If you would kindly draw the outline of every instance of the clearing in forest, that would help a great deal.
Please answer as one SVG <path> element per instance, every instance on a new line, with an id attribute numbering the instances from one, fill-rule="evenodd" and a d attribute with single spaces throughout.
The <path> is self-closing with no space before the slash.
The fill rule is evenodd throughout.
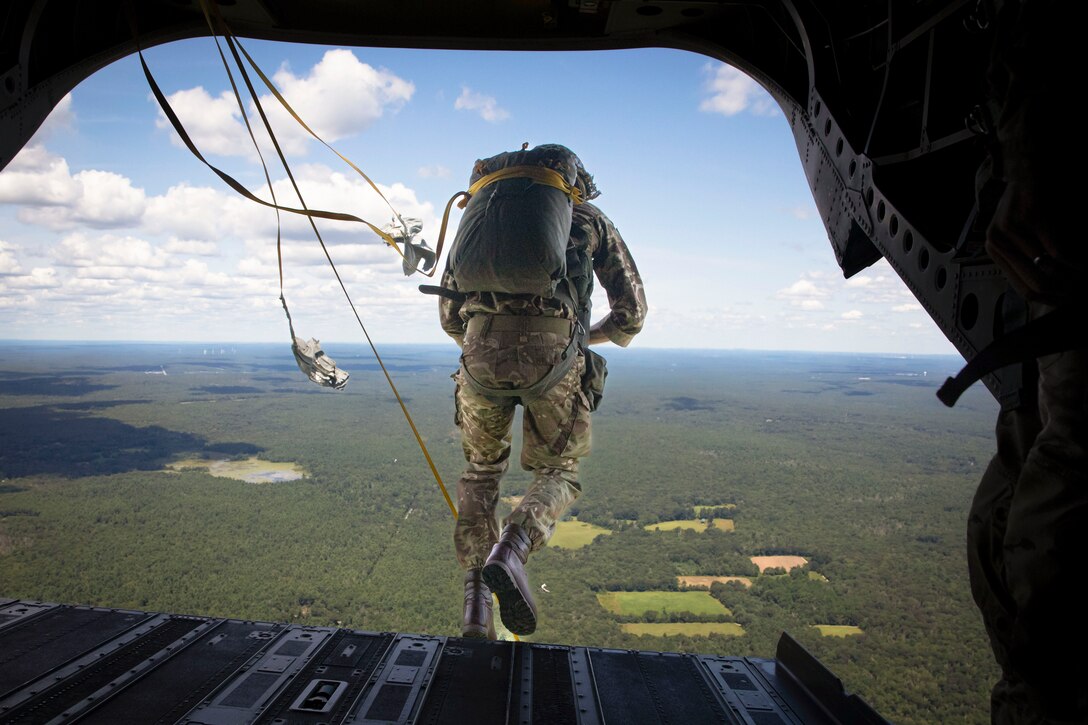
<path id="1" fill-rule="evenodd" d="M 709 521 L 705 519 L 692 519 L 690 520 L 682 520 L 664 521 L 644 526 L 645 529 L 651 531 L 672 531 L 684 529 L 690 530 L 703 531 L 713 528 L 724 531 L 734 531 L 734 521 L 731 519 L 714 519 Z"/>
<path id="2" fill-rule="evenodd" d="M 864 634 L 863 630 L 859 627 L 851 625 L 812 625 L 819 631 L 822 636 L 829 637 L 844 637 Z"/>
<path id="3" fill-rule="evenodd" d="M 575 520 L 559 521 L 554 533 L 548 542 L 548 546 L 570 549 L 582 548 L 590 543 L 599 535 L 608 535 L 614 533 L 609 529 L 588 523 Z"/>
<path id="4" fill-rule="evenodd" d="M 744 636 L 745 632 L 742 626 L 736 623 L 624 623 L 620 625 L 624 632 L 639 635 L 666 636 L 672 635 L 705 636 L 712 634 L 720 634 L 730 636 Z"/>
<path id="5" fill-rule="evenodd" d="M 752 587 L 752 582 L 749 577 L 741 576 L 720 576 L 698 575 L 682 575 L 677 577 L 678 584 L 683 588 L 692 589 L 709 589 L 713 583 L 717 582 L 726 583 L 732 581 L 741 583 L 746 587 Z"/>
<path id="6" fill-rule="evenodd" d="M 749 559 L 759 568 L 761 575 L 766 569 L 777 568 L 782 568 L 789 572 L 793 568 L 805 566 L 808 562 L 807 558 L 801 556 L 791 555 L 777 555 L 775 556 L 753 556 Z"/>
<path id="7" fill-rule="evenodd" d="M 693 508 L 696 514 L 701 516 L 704 511 L 718 509 L 735 509 L 737 504 L 729 503 L 724 504 L 708 505 L 694 505 Z"/>
<path id="8" fill-rule="evenodd" d="M 667 614 L 685 612 L 697 615 L 718 615 L 723 614 L 731 616 L 731 612 L 718 600 L 705 591 L 645 591 L 643 592 L 602 592 L 597 594 L 598 602 L 607 610 L 615 614 L 637 616 L 649 611 Z"/>
<path id="9" fill-rule="evenodd" d="M 229 478 L 257 484 L 283 482 L 297 480 L 307 477 L 307 472 L 294 462 L 274 462 L 262 460 L 255 457 L 250 457 L 243 460 L 217 460 L 197 458 L 191 458 L 167 464 L 166 469 L 177 472 L 188 469 L 206 469 L 211 476 Z"/>

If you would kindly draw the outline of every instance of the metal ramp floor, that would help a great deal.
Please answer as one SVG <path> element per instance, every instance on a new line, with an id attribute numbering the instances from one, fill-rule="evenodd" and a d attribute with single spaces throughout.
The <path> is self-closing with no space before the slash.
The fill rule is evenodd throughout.
<path id="1" fill-rule="evenodd" d="M 788 723 L 885 723 L 861 700 L 844 692 L 841 683 L 786 634 L 782 636 L 775 660 L 466 639 L 260 622 L 0 599 L 0 723 L 202 724 L 269 723 L 277 725 L 387 725 L 391 723 L 542 725 L 608 725 L 636 723 L 745 723 L 753 725 Z"/>

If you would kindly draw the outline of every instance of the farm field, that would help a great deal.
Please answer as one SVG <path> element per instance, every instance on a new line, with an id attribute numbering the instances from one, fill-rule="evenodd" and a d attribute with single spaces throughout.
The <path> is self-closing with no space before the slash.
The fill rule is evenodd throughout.
<path id="1" fill-rule="evenodd" d="M 188 469 L 204 469 L 213 476 L 244 481 L 250 483 L 263 483 L 284 482 L 298 480 L 306 476 L 306 472 L 293 462 L 273 462 L 252 457 L 241 460 L 224 460 L 189 458 L 167 464 L 166 470 L 177 472 Z"/>
<path id="2" fill-rule="evenodd" d="M 819 631 L 822 636 L 829 637 L 846 637 L 864 634 L 863 630 L 859 627 L 851 625 L 812 625 Z"/>
<path id="3" fill-rule="evenodd" d="M 776 555 L 772 556 L 756 556 L 750 557 L 753 564 L 757 566 L 761 573 L 769 569 L 776 569 L 781 568 L 787 571 L 807 565 L 808 561 L 807 557 L 786 555 Z"/>
<path id="4" fill-rule="evenodd" d="M 565 520 L 557 523 L 556 529 L 548 543 L 548 546 L 569 549 L 577 549 L 588 545 L 599 535 L 612 535 L 612 530 L 592 524 L 575 520 Z"/>
<path id="5" fill-rule="evenodd" d="M 615 614 L 626 615 L 639 615 L 647 611 L 667 614 L 679 612 L 686 612 L 697 615 L 730 615 L 729 610 L 724 607 L 720 601 L 712 597 L 706 592 L 695 591 L 685 592 L 659 591 L 645 592 L 606 592 L 597 594 L 597 599 L 606 610 Z"/>
<path id="6" fill-rule="evenodd" d="M 709 590 L 712 584 L 719 583 L 738 582 L 748 588 L 752 587 L 752 578 L 740 576 L 703 576 L 683 575 L 677 577 L 677 582 L 681 588 L 685 588 L 692 589 L 696 588 Z"/>
<path id="7" fill-rule="evenodd" d="M 620 626 L 624 632 L 636 635 L 646 635 L 656 637 L 683 635 L 687 636 L 706 637 L 714 634 L 729 636 L 742 636 L 746 633 L 740 624 L 725 622 L 727 623 L 625 623 Z"/>

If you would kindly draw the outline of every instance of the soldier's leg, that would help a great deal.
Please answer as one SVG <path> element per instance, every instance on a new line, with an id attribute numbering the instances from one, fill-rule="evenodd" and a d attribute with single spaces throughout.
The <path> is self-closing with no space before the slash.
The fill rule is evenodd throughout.
<path id="1" fill-rule="evenodd" d="M 529 537 L 532 551 L 544 546 L 554 531 L 556 522 L 582 492 L 577 476 L 579 459 L 589 454 L 591 447 L 591 430 L 589 404 L 581 388 L 581 378 L 585 368 L 584 360 L 581 356 L 563 379 L 540 398 L 525 405 L 521 465 L 534 473 L 534 479 L 520 503 L 504 521 L 504 525 L 515 524 L 523 528 Z"/>
<path id="2" fill-rule="evenodd" d="M 1088 351 L 1080 350 L 1039 358 L 1039 410 L 1043 426 L 1024 464 L 1010 505 L 1004 545 L 1007 578 L 1015 610 L 1009 654 L 1011 669 L 1027 683 L 1039 716 L 1052 721 L 1087 722 L 1088 714 L 1088 630 L 1082 624 L 1084 608 L 1081 592 L 1085 556 L 1088 546 Z"/>
<path id="3" fill-rule="evenodd" d="M 995 722 L 1015 722 L 1020 719 L 1015 714 L 1025 708 L 1026 689 L 1024 684 L 1010 667 L 1009 653 L 1016 606 L 1010 591 L 1006 573 L 1004 542 L 1010 505 L 1023 464 L 1041 427 L 1035 400 L 1031 395 L 1031 401 L 1018 408 L 1001 412 L 996 427 L 997 451 L 984 473 L 971 506 L 967 530 L 967 556 L 972 594 L 982 616 L 996 660 L 1002 671 L 1002 676 L 993 689 L 991 706 Z"/>
<path id="4" fill-rule="evenodd" d="M 461 381 L 460 372 L 454 377 L 458 382 L 456 393 L 456 420 L 462 434 L 462 445 L 467 464 L 457 486 L 457 500 L 458 516 L 454 533 L 455 550 L 459 562 L 464 569 L 481 569 L 492 547 L 498 539 L 499 534 L 495 511 L 499 495 L 499 482 L 508 465 L 511 443 L 511 430 L 516 404 L 510 399 L 490 399 L 475 392 Z"/>

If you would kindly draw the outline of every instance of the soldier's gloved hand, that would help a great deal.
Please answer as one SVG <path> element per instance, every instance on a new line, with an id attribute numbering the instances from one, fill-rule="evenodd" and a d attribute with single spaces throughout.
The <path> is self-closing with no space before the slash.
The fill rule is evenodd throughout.
<path id="1" fill-rule="evenodd" d="M 1072 216 L 1071 211 L 1063 208 L 1062 204 L 1049 202 L 1046 194 L 1038 193 L 1032 185 L 1014 181 L 1009 183 L 999 202 L 987 233 L 986 249 L 993 260 L 1004 272 L 1013 286 L 1027 299 L 1058 305 L 1085 301 L 1088 285 L 1082 241 L 1074 238 L 1069 225 L 1061 223 Z"/>

